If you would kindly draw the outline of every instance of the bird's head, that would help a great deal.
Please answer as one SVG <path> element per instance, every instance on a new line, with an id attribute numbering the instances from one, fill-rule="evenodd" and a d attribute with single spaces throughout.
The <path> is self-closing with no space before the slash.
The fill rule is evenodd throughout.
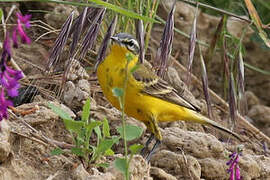
<path id="1" fill-rule="evenodd" d="M 138 55 L 139 53 L 139 49 L 140 51 L 139 45 L 137 41 L 132 35 L 125 33 L 119 33 L 111 37 L 112 41 L 113 39 L 113 43 L 114 43 L 122 48 L 124 48 L 128 51 L 135 55 Z"/>

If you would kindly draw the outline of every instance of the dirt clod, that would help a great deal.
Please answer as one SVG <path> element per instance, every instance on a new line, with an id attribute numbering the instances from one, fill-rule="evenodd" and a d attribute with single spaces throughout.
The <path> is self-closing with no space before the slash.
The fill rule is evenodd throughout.
<path id="1" fill-rule="evenodd" d="M 1 122 L 0 131 L 0 163 L 3 163 L 8 157 L 11 151 L 11 146 L 9 141 L 10 139 L 10 127 L 7 121 L 3 121 Z"/>
<path id="2" fill-rule="evenodd" d="M 189 155 L 185 155 L 166 150 L 162 150 L 153 155 L 153 156 L 151 160 L 151 165 L 154 166 L 158 167 L 162 169 L 167 173 L 172 174 L 178 179 L 192 178 L 195 180 L 200 180 L 201 174 L 201 167 L 197 160 L 193 157 Z"/>

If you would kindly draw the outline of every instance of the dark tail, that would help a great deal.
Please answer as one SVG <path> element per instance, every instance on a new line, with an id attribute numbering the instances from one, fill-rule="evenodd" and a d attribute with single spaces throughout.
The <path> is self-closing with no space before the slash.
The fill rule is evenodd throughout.
<path id="1" fill-rule="evenodd" d="M 194 111 L 193 113 L 193 117 L 192 119 L 199 123 L 211 126 L 217 129 L 222 132 L 224 132 L 229 135 L 233 137 L 242 142 L 243 142 L 243 140 L 239 135 L 224 127 L 223 127 L 214 121 L 198 113 L 194 114 Z"/>
<path id="2" fill-rule="evenodd" d="M 212 124 L 214 123 L 210 123 L 211 126 L 217 129 L 222 132 L 224 132 L 232 136 L 238 140 L 242 142 L 243 142 L 243 139 L 237 134 L 233 132 L 228 129 L 223 127 L 220 125 L 216 123 Z"/>

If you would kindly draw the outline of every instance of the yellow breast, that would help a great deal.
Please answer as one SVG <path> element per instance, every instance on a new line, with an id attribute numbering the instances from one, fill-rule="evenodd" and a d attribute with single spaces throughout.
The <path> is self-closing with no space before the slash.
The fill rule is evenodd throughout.
<path id="1" fill-rule="evenodd" d="M 126 70 L 125 70 L 127 62 L 127 60 L 126 56 L 128 52 L 126 49 L 118 45 L 113 45 L 111 51 L 111 52 L 102 63 L 98 66 L 97 73 L 98 80 L 101 87 L 104 95 L 112 105 L 118 109 L 120 109 L 119 100 L 114 96 L 112 92 L 113 88 L 124 88 L 124 83 L 126 74 Z M 130 108 L 130 102 L 134 102 L 134 98 L 139 95 L 138 94 L 140 87 L 141 89 L 141 84 L 134 84 L 137 83 L 130 78 L 132 78 L 129 72 L 128 75 L 128 81 L 127 86 L 125 92 L 125 106 L 126 114 L 130 116 L 134 117 L 134 114 L 128 111 Z M 128 72 L 135 66 L 138 60 L 138 56 L 133 56 L 133 58 L 128 64 Z"/>

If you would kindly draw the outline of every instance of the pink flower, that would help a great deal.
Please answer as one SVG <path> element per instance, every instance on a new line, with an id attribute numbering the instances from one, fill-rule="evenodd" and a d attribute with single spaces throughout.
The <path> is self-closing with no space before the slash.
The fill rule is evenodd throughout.
<path id="1" fill-rule="evenodd" d="M 240 171 L 239 164 L 238 166 L 239 158 L 240 154 L 241 156 L 241 152 L 239 153 L 235 152 L 229 155 L 230 160 L 225 164 L 228 165 L 229 165 L 228 173 L 230 173 L 230 180 L 241 180 Z"/>
<path id="2" fill-rule="evenodd" d="M 18 19 L 21 23 L 25 25 L 26 28 L 30 28 L 31 25 L 30 24 L 31 15 L 28 15 L 22 16 L 22 14 L 18 13 L 16 13 L 16 15 Z"/>
<path id="3" fill-rule="evenodd" d="M 19 13 L 16 14 L 18 18 L 17 21 L 17 25 L 15 29 L 14 29 L 12 34 L 13 46 L 14 48 L 18 48 L 18 42 L 17 35 L 19 35 L 23 44 L 30 44 L 31 42 L 31 40 L 27 35 L 23 27 L 28 28 L 30 28 L 30 21 L 31 15 L 26 15 L 24 16 Z"/>
<path id="4" fill-rule="evenodd" d="M 8 106 L 12 106 L 12 102 L 10 100 L 6 100 L 4 94 L 5 96 L 4 91 L 4 90 L 5 89 L 1 88 L 0 95 L 0 121 L 4 118 L 8 118 L 8 115 L 7 110 Z"/>
<path id="5" fill-rule="evenodd" d="M 1 65 L 0 63 L 1 66 L 4 61 L 9 61 L 11 57 L 11 53 L 10 40 L 8 36 L 10 35 L 7 33 L 6 38 L 4 41 L 3 46 L 3 50 L 1 58 L 1 63 L 0 61 Z"/>
<path id="6" fill-rule="evenodd" d="M 6 99 L 5 98 L 5 91 L 9 97 L 14 97 L 19 95 L 18 90 L 20 86 L 19 81 L 23 76 L 22 72 L 17 70 L 12 69 L 7 65 L 11 58 L 11 53 L 10 38 L 8 32 L 4 41 L 3 46 L 3 51 L 1 56 L 0 65 L 0 118 L 0 122 L 3 118 L 7 118 L 8 116 L 7 110 L 8 106 L 12 106 L 13 105 L 11 101 Z M 23 43 L 30 44 L 31 40 L 27 35 L 24 29 L 25 28 L 30 28 L 30 21 L 31 15 L 26 15 L 24 16 L 19 13 L 17 13 L 17 26 L 13 29 L 12 36 L 13 46 L 14 48 L 18 48 L 18 40 L 17 36 L 20 36 L 22 44 Z"/>

